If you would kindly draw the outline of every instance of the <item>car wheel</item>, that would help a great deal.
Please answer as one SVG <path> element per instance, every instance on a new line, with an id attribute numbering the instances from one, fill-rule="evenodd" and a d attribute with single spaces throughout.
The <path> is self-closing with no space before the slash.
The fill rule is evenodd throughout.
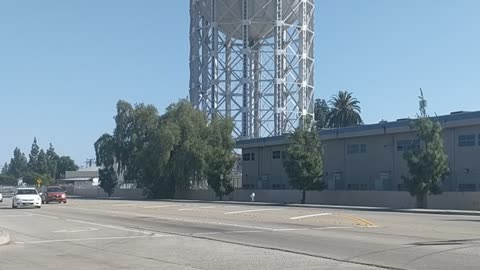
<path id="1" fill-rule="evenodd" d="M 68 202 L 66 201 L 62 202 L 65 204 Z"/>
<path id="2" fill-rule="evenodd" d="M 47 200 L 46 199 L 45 204 L 49 204 L 49 201 Z"/>
<path id="3" fill-rule="evenodd" d="M 40 206 L 36 206 L 37 209 L 40 209 L 42 207 Z"/>
<path id="4" fill-rule="evenodd" d="M 18 207 L 16 206 L 15 206 L 12 202 L 12 208 L 15 209 Z"/>

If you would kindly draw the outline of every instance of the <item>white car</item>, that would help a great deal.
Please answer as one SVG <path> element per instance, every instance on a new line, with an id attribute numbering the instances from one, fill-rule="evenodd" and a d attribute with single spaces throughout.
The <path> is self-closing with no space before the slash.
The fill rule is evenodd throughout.
<path id="1" fill-rule="evenodd" d="M 3 196 L 1 192 L 0 194 L 0 203 L 4 202 L 3 201 Z"/>
<path id="2" fill-rule="evenodd" d="M 42 200 L 40 196 L 35 188 L 18 188 L 13 195 L 12 200 L 12 208 L 24 207 L 28 207 L 28 206 L 32 207 L 41 208 Z"/>

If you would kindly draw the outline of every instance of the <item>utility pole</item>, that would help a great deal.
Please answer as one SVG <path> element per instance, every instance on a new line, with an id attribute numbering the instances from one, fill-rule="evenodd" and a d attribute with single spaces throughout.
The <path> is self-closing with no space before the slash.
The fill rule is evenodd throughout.
<path id="1" fill-rule="evenodd" d="M 92 158 L 87 158 L 85 162 L 85 166 L 88 167 L 92 167 L 92 164 L 95 164 L 96 160 Z"/>

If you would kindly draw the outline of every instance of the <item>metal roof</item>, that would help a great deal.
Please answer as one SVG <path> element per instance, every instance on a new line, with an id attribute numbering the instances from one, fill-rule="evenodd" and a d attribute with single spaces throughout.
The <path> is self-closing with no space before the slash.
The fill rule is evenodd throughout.
<path id="1" fill-rule="evenodd" d="M 415 119 L 404 118 L 396 121 L 391 121 L 389 122 L 385 121 L 376 124 L 358 125 L 344 128 L 334 129 L 324 129 L 319 131 L 321 139 L 335 139 L 339 137 L 343 138 L 367 136 L 383 134 L 385 130 L 391 130 L 387 133 L 404 132 L 409 131 L 411 120 Z M 476 111 L 472 112 L 457 112 L 445 115 L 430 117 L 445 126 L 449 123 L 453 123 L 468 120 L 477 120 L 480 124 L 480 111 Z M 269 145 L 276 145 L 285 143 L 288 137 L 288 133 L 281 136 L 259 138 L 237 141 L 237 148 L 246 148 Z M 380 133 L 374 131 L 381 131 Z"/>
<path id="2" fill-rule="evenodd" d="M 386 128 L 389 129 L 396 128 L 409 127 L 411 120 L 415 119 L 404 118 L 406 119 L 400 119 L 396 121 L 386 122 L 376 123 L 378 124 L 358 125 L 344 128 L 334 129 L 324 129 L 320 131 L 320 136 L 347 133 L 359 132 L 378 129 L 382 129 Z M 436 116 L 431 118 L 441 123 L 451 122 L 456 121 L 474 119 L 480 119 L 480 111 L 473 112 L 465 112 L 453 113 L 448 115 Z"/>

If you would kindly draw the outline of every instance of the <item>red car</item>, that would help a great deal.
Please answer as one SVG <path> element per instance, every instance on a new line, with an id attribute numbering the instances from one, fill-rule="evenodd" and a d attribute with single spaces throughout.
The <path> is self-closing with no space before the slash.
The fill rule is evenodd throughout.
<path id="1" fill-rule="evenodd" d="M 49 202 L 67 203 L 67 196 L 65 192 L 62 187 L 58 186 L 47 186 L 44 190 L 41 195 L 42 199 L 42 202 L 46 204 L 51 203 Z"/>

